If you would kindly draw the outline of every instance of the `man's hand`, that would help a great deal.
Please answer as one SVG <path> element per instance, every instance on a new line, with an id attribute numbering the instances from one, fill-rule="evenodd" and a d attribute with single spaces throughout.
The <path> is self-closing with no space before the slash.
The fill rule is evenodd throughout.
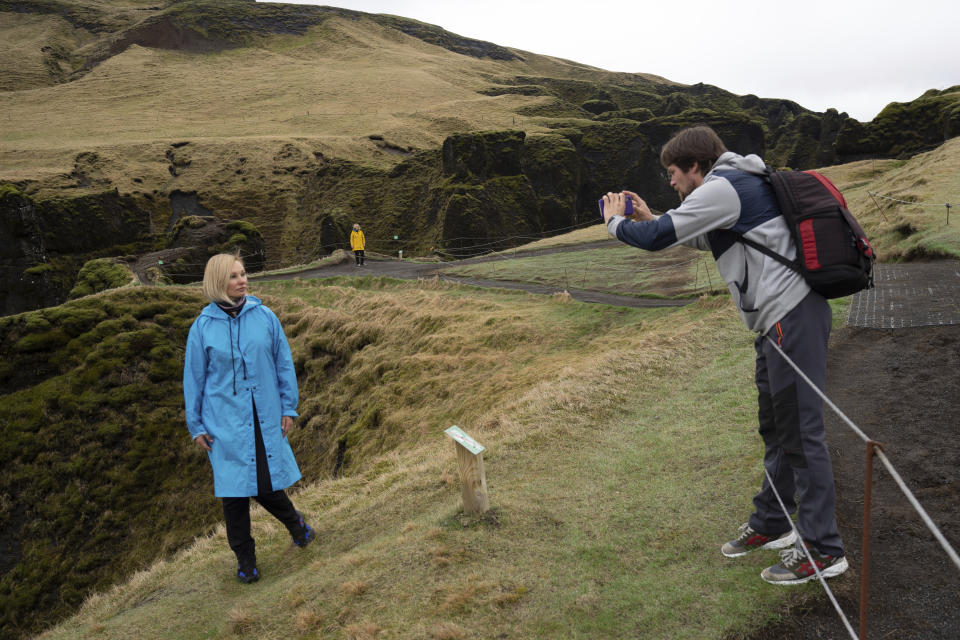
<path id="1" fill-rule="evenodd" d="M 281 422 L 281 428 L 283 437 L 287 436 L 289 431 L 293 425 L 293 417 L 289 416 L 283 416 Z"/>
<path id="2" fill-rule="evenodd" d="M 630 198 L 633 202 L 633 215 L 629 217 L 634 220 L 637 221 L 655 220 L 655 217 L 646 204 L 636 193 L 629 191 L 623 191 L 623 196 Z"/>
<path id="3" fill-rule="evenodd" d="M 603 197 L 604 205 L 603 209 L 604 223 L 608 223 L 611 218 L 618 215 L 623 216 L 625 209 L 625 198 L 623 193 L 617 193 L 609 192 Z"/>
<path id="4" fill-rule="evenodd" d="M 195 440 L 196 444 L 206 451 L 208 453 L 212 451 L 211 446 L 213 441 L 213 437 L 208 434 L 202 434 L 196 437 Z"/>

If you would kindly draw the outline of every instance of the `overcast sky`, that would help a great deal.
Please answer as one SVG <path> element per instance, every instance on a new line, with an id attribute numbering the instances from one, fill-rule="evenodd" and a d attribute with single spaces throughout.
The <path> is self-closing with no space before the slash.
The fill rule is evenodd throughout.
<path id="1" fill-rule="evenodd" d="M 833 107 L 865 122 L 870 120 L 890 102 L 911 101 L 930 88 L 943 89 L 960 83 L 960 2 L 956 0 L 806 0 L 799 2 L 744 0 L 711 3 L 705 0 L 642 1 L 584 0 L 575 3 L 562 0 L 343 0 L 327 3 L 305 0 L 285 0 L 289 3 L 337 6 L 370 13 L 388 13 L 427 22 L 463 36 L 537 53 L 564 58 L 612 71 L 651 73 L 685 84 L 705 82 L 735 93 L 790 99 L 817 112 Z"/>

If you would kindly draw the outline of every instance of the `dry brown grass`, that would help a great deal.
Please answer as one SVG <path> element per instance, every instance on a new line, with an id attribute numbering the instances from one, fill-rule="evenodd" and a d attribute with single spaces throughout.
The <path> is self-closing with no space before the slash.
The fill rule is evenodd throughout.
<path id="1" fill-rule="evenodd" d="M 228 623 L 231 630 L 234 634 L 243 635 L 250 633 L 255 629 L 257 622 L 257 618 L 249 604 L 241 602 L 228 611 L 227 617 Z"/>
<path id="2" fill-rule="evenodd" d="M 80 47 L 93 40 L 93 36 L 81 29 L 75 29 L 64 19 L 59 16 L 11 13 L 5 13 L 0 26 L 0 91 L 9 91 L 31 89 L 48 86 L 53 84 L 43 58 L 42 48 L 46 46 L 63 46 L 69 48 Z"/>
<path id="3" fill-rule="evenodd" d="M 843 192 L 850 209 L 860 221 L 883 261 L 930 257 L 960 257 L 960 228 L 956 224 L 960 200 L 960 138 L 954 138 L 933 151 L 918 155 L 908 160 L 868 160 L 825 168 L 821 171 L 833 180 Z M 947 211 L 943 203 L 955 205 L 951 210 L 951 224 L 947 225 Z M 900 203 L 880 196 L 921 204 L 913 205 Z"/>
<path id="4" fill-rule="evenodd" d="M 348 345 L 352 329 L 367 330 L 364 313 L 392 329 L 356 353 L 347 375 L 355 376 L 376 360 L 406 363 L 408 358 L 458 357 L 471 362 L 421 394 L 431 407 L 405 406 L 429 425 L 406 433 L 402 445 L 342 478 L 325 478 L 296 492 L 295 503 L 313 518 L 321 543 L 292 554 L 286 531 L 265 529 L 258 539 L 258 559 L 264 571 L 255 602 L 232 578 L 232 557 L 222 531 L 148 571 L 143 578 L 91 600 L 78 617 L 50 632 L 49 638 L 76 638 L 75 630 L 96 623 L 105 625 L 104 639 L 126 638 L 143 628 L 159 629 L 168 637 L 200 637 L 229 621 L 222 633 L 240 632 L 255 618 L 254 634 L 267 640 L 300 633 L 298 611 L 312 612 L 321 619 L 306 637 L 497 637 L 563 637 L 573 629 L 583 637 L 617 637 L 607 626 L 628 615 L 650 621 L 648 637 L 719 637 L 731 622 L 772 606 L 781 593 L 759 588 L 751 563 L 733 568 L 702 548 L 699 538 L 712 539 L 749 495 L 733 480 L 754 457 L 747 446 L 755 407 L 741 406 L 743 392 L 749 385 L 750 338 L 729 304 L 699 303 L 685 309 L 653 312 L 603 308 L 522 295 L 451 288 L 421 290 L 411 283 L 364 291 L 290 283 L 273 290 L 281 316 L 289 315 L 294 352 L 320 337 Z M 451 445 L 430 410 L 442 415 L 463 404 L 470 405 L 470 431 L 490 449 L 485 459 L 495 518 L 469 521 L 459 518 L 460 491 L 437 480 L 452 464 Z M 675 546 L 658 537 L 664 523 L 695 522 L 705 530 Z M 434 375 L 429 367 L 415 367 L 397 382 L 415 391 Z M 387 394 L 398 388 L 388 375 L 378 377 L 374 388 Z M 691 612 L 683 624 L 657 613 L 680 609 Z M 501 387 L 484 386 L 506 368 Z M 198 590 L 208 596 L 196 607 Z M 302 389 L 305 401 L 317 390 Z M 258 510 L 254 521 L 270 520 Z"/>
<path id="5" fill-rule="evenodd" d="M 312 632 L 319 628 L 325 618 L 310 610 L 302 609 L 297 612 L 295 619 L 295 627 L 299 634 L 306 634 Z"/>
<path id="6" fill-rule="evenodd" d="M 372 640 L 378 636 L 382 630 L 380 626 L 372 622 L 361 622 L 347 625 L 344 630 L 345 636 L 350 640 Z"/>
<path id="7" fill-rule="evenodd" d="M 601 241 L 610 239 L 605 226 L 601 224 L 598 216 L 596 224 L 561 235 L 546 238 L 499 253 L 506 255 L 522 251 L 531 251 L 563 246 L 568 246 Z"/>
<path id="8" fill-rule="evenodd" d="M 462 640 L 467 637 L 467 633 L 460 627 L 454 623 L 450 622 L 442 622 L 430 629 L 430 637 L 434 640 Z"/>
<path id="9" fill-rule="evenodd" d="M 491 85 L 491 78 L 549 68 L 552 74 L 577 73 L 572 65 L 529 54 L 525 62 L 506 63 L 460 55 L 368 21 L 335 18 L 301 36 L 276 36 L 258 46 L 205 55 L 133 46 L 106 61 L 78 81 L 43 87 L 43 65 L 32 44 L 71 37 L 72 30 L 61 18 L 14 15 L 13 22 L 0 29 L 0 54 L 7 48 L 6 82 L 36 87 L 29 91 L 0 91 L 0 111 L 6 116 L 0 140 L 0 179 L 51 177 L 72 170 L 72 159 L 78 152 L 93 150 L 123 171 L 142 178 L 141 189 L 162 188 L 171 176 L 145 169 L 151 164 L 165 172 L 164 163 L 158 163 L 170 141 L 186 140 L 214 144 L 226 142 L 257 167 L 257 147 L 304 143 L 327 157 L 347 158 L 382 166 L 392 165 L 398 158 L 382 151 L 368 136 L 376 133 L 398 147 L 436 148 L 447 135 L 456 131 L 513 127 L 540 130 L 535 121 L 516 117 L 516 109 L 545 100 L 540 97 L 480 95 L 476 91 Z M 122 191 L 128 181 L 117 181 Z"/>
<path id="10" fill-rule="evenodd" d="M 340 591 L 344 594 L 353 597 L 359 597 L 366 593 L 370 587 L 369 583 L 361 580 L 346 581 L 340 585 Z"/>
<path id="11" fill-rule="evenodd" d="M 444 612 L 458 612 L 463 611 L 474 606 L 483 599 L 485 595 L 493 589 L 495 585 L 491 582 L 479 580 L 451 588 L 442 593 L 439 609 Z"/>

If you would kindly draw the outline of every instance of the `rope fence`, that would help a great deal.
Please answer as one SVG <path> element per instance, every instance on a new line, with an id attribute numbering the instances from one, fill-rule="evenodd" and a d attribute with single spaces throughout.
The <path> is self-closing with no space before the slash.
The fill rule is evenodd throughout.
<path id="1" fill-rule="evenodd" d="M 799 544 L 802 549 L 834 608 L 839 615 L 844 625 L 851 637 L 857 640 L 858 637 L 852 626 L 826 582 L 825 578 L 814 560 L 806 544 Z M 802 540 L 801 535 L 792 519 L 779 493 L 776 488 L 772 478 L 764 466 L 764 471 L 767 481 L 775 496 L 781 509 L 786 516 L 797 539 Z"/>
<path id="2" fill-rule="evenodd" d="M 901 491 L 955 566 L 960 570 L 960 557 L 906 484 L 889 459 L 883 452 L 880 444 L 873 440 L 840 410 L 810 379 L 769 335 L 766 339 L 786 362 L 794 369 L 801 378 L 848 427 L 867 444 L 868 462 L 865 486 L 864 514 L 860 612 L 860 639 L 865 638 L 869 565 L 869 541 L 870 491 L 872 479 L 872 455 L 876 454 Z M 857 636 L 829 588 L 805 545 L 801 544 L 817 576 L 851 636 L 856 640 Z M 768 482 L 773 490 L 782 509 L 799 539 L 799 534 L 768 473 L 764 467 Z"/>
<path id="3" fill-rule="evenodd" d="M 946 224 L 949 225 L 950 209 L 957 204 L 949 202 L 941 203 L 931 203 L 919 201 L 911 201 L 900 199 L 870 191 L 866 191 L 873 199 L 875 205 L 885 220 L 887 220 L 883 211 L 876 199 L 879 198 L 897 203 L 923 207 L 945 207 L 946 211 Z M 954 198 L 954 203 L 960 199 Z"/>

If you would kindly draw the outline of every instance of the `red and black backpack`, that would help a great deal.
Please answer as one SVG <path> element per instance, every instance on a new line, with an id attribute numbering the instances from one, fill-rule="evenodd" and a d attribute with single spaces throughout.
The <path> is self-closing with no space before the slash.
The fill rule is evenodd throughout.
<path id="1" fill-rule="evenodd" d="M 843 297 L 874 286 L 872 270 L 875 254 L 862 228 L 850 212 L 841 193 L 829 179 L 814 171 L 774 171 L 768 167 L 765 178 L 772 186 L 783 215 L 792 234 L 797 248 L 797 260 L 791 260 L 752 240 L 740 236 L 737 240 L 782 263 L 802 275 L 811 288 L 827 298 Z"/>

